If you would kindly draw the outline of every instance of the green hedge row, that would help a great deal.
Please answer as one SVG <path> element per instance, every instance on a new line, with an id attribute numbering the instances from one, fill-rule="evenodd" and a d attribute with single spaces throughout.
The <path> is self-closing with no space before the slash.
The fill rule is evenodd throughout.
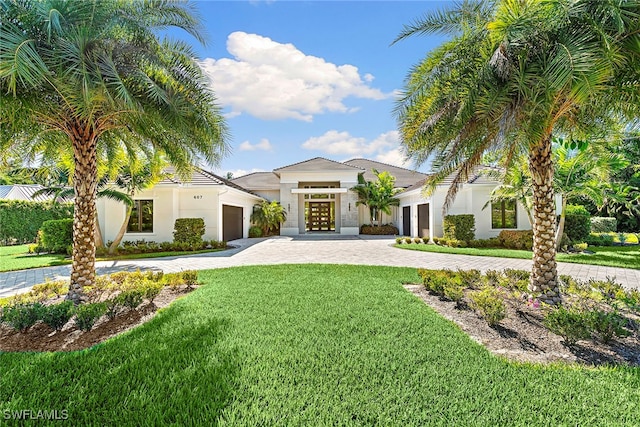
<path id="1" fill-rule="evenodd" d="M 443 222 L 444 238 L 450 240 L 459 240 L 468 242 L 475 239 L 475 219 L 473 214 L 463 214 L 461 215 L 449 215 L 445 216 Z"/>
<path id="2" fill-rule="evenodd" d="M 63 253 L 71 253 L 73 242 L 73 219 L 67 218 L 68 219 L 53 220 L 45 221 L 39 233 L 39 242 L 41 247 L 50 252 Z"/>
<path id="3" fill-rule="evenodd" d="M 23 243 L 34 242 L 44 221 L 61 219 L 73 217 L 73 203 L 57 204 L 53 205 L 49 202 L 22 201 L 20 200 L 0 200 L 0 243 L 4 244 L 15 243 Z"/>

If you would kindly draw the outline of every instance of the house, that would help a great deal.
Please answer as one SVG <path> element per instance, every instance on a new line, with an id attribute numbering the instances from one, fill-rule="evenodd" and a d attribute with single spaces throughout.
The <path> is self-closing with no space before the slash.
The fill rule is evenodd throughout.
<path id="1" fill-rule="evenodd" d="M 392 215 L 383 215 L 382 223 L 390 223 L 398 227 L 401 235 L 433 238 L 442 235 L 443 204 L 451 180 L 444 180 L 430 196 L 425 196 L 422 190 L 427 174 L 362 158 L 340 162 L 320 157 L 307 160 L 278 168 L 270 172 L 256 172 L 230 180 L 225 179 L 202 169 L 196 169 L 189 180 L 180 180 L 171 170 L 168 176 L 153 187 L 136 195 L 136 202 L 124 240 L 136 240 L 171 241 L 175 219 L 183 217 L 204 217 L 206 229 L 205 239 L 232 240 L 248 236 L 249 218 L 254 205 L 264 200 L 279 201 L 286 211 L 287 218 L 280 228 L 280 234 L 293 236 L 308 233 L 333 233 L 345 235 L 358 235 L 362 225 L 371 223 L 367 207 L 359 205 L 356 193 L 350 190 L 358 183 L 358 174 L 369 180 L 375 180 L 372 170 L 387 171 L 396 178 L 396 186 L 405 190 L 398 195 L 400 206 L 392 208 Z M 499 184 L 477 171 L 462 186 L 455 201 L 446 213 L 451 214 L 471 213 L 476 217 L 476 238 L 496 237 L 502 229 L 531 229 L 526 213 L 519 204 L 506 202 L 486 207 L 491 191 Z M 98 202 L 99 222 L 106 240 L 113 239 L 124 220 L 126 210 L 123 204 L 102 198 Z"/>
<path id="2" fill-rule="evenodd" d="M 39 194 L 34 196 L 35 193 L 44 189 L 43 185 L 35 184 L 11 184 L 9 185 L 0 185 L 0 199 L 5 200 L 20 200 L 42 202 L 52 200 L 54 196 L 44 193 Z M 71 201 L 71 199 L 63 198 L 58 197 L 56 201 L 62 203 Z"/>
<path id="3" fill-rule="evenodd" d="M 142 240 L 159 242 L 172 241 L 175 219 L 180 218 L 203 218 L 205 223 L 205 232 L 204 239 L 229 241 L 248 236 L 250 215 L 254 205 L 261 202 L 263 198 L 228 180 L 199 168 L 194 169 L 189 179 L 182 180 L 171 167 L 164 171 L 164 178 L 154 186 L 135 195 L 133 208 L 123 240 L 130 241 Z M 104 240 L 109 241 L 114 239 L 123 223 L 126 215 L 125 204 L 105 198 L 97 198 L 98 219 Z"/>

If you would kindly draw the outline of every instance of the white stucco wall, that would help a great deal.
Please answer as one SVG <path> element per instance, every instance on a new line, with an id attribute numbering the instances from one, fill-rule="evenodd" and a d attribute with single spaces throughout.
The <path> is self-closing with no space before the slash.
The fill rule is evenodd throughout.
<path id="1" fill-rule="evenodd" d="M 215 186 L 157 186 L 151 189 L 143 191 L 135 195 L 134 200 L 153 200 L 153 233 L 125 233 L 123 241 L 145 240 L 158 242 L 173 241 L 173 234 L 174 226 L 176 218 L 203 218 L 205 223 L 205 240 L 222 240 L 222 204 L 243 207 L 243 236 L 248 237 L 249 219 L 253 205 L 260 202 L 260 198 L 229 187 Z M 105 243 L 115 238 L 125 218 L 126 209 L 123 204 L 102 198 L 97 204 L 99 220 Z"/>

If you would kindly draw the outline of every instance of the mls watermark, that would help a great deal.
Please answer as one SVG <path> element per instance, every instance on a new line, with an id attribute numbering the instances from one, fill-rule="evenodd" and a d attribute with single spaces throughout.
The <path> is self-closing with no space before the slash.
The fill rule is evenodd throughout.
<path id="1" fill-rule="evenodd" d="M 4 420 L 68 420 L 68 412 L 65 408 L 64 410 L 3 410 L 2 413 Z"/>

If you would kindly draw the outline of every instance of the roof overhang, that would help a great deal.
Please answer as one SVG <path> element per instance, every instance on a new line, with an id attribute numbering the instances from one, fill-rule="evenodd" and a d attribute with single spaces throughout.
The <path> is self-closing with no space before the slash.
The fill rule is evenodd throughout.
<path id="1" fill-rule="evenodd" d="M 290 190 L 292 194 L 343 194 L 348 192 L 348 188 L 294 188 Z"/>

